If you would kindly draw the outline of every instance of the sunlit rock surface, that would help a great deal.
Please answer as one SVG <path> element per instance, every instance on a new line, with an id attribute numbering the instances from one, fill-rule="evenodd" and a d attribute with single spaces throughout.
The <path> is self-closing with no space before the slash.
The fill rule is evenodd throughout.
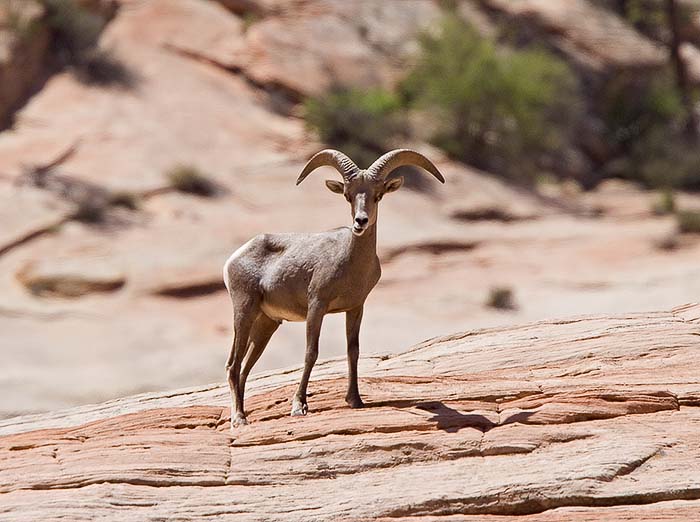
<path id="1" fill-rule="evenodd" d="M 290 399 L 300 372 L 299 368 L 256 375 L 250 382 L 249 425 L 229 434 L 228 389 L 220 385 L 121 399 L 97 405 L 0 422 L 0 517 L 5 521 L 71 519 L 158 520 L 214 518 L 218 520 L 351 520 L 419 518 L 441 521 L 446 515 L 470 515 L 465 520 L 481 520 L 480 515 L 503 515 L 498 520 L 576 520 L 694 520 L 700 516 L 700 380 L 696 364 L 700 347 L 700 305 L 687 305 L 668 312 L 591 316 L 455 334 L 424 342 L 401 353 L 361 358 L 360 388 L 368 407 L 352 411 L 344 405 L 345 361 L 341 359 L 319 362 L 310 385 L 309 413 L 305 418 L 289 417 Z"/>
<path id="2" fill-rule="evenodd" d="M 0 376 L 0 418 L 220 380 L 231 341 L 231 307 L 221 279 L 221 267 L 230 253 L 258 233 L 319 231 L 350 224 L 348 203 L 325 188 L 322 180 L 338 175 L 330 169 L 319 170 L 299 188 L 293 184 L 308 156 L 322 148 L 299 116 L 298 96 L 316 92 L 333 80 L 393 82 L 416 50 L 416 34 L 438 22 L 437 2 L 425 0 L 287 0 L 120 0 L 118 10 L 101 35 L 100 46 L 132 73 L 131 85 L 84 85 L 69 70 L 53 75 L 14 117 L 15 126 L 0 133 L 0 324 L 3 370 Z M 448 180 L 444 186 L 427 179 L 420 190 L 403 189 L 382 201 L 378 225 L 378 246 L 384 276 L 367 301 L 361 337 L 361 353 L 392 352 L 443 333 L 579 314 L 667 309 L 700 296 L 700 236 L 686 234 L 665 250 L 658 246 L 676 233 L 674 219 L 651 212 L 656 196 L 629 184 L 605 185 L 590 193 L 554 188 L 554 194 L 526 192 L 492 176 L 447 159 L 439 151 L 424 144 L 399 143 L 419 149 L 434 161 Z M 620 26 L 613 13 L 589 2 L 501 1 L 463 3 L 459 11 L 486 32 L 493 9 L 528 26 L 555 27 L 546 34 L 598 59 L 608 43 L 600 28 Z M 91 279 L 107 273 L 121 281 L 108 292 L 89 291 L 74 299 L 26 287 L 18 277 L 28 265 L 55 279 L 60 267 L 70 266 L 70 276 Z M 71 219 L 76 207 L 71 188 L 132 195 L 139 210 L 107 209 L 105 223 L 85 224 Z M 283 324 L 255 369 L 267 370 L 301 363 L 304 349 L 304 324 Z M 205 198 L 169 190 L 168 170 L 179 164 L 192 165 L 225 189 L 218 197 Z M 345 353 L 343 316 L 326 317 L 320 347 L 322 358 Z M 625 31 L 614 52 L 628 61 L 657 55 L 657 48 L 638 34 Z M 26 171 L 64 157 L 54 171 L 63 181 L 49 190 L 26 184 Z M 499 310 L 484 306 L 492 288 L 511 288 L 516 309 Z M 698 196 L 679 195 L 683 208 L 700 204 Z M 572 4 L 575 16 L 560 7 Z M 89 1 L 93 7 L 112 3 Z"/>

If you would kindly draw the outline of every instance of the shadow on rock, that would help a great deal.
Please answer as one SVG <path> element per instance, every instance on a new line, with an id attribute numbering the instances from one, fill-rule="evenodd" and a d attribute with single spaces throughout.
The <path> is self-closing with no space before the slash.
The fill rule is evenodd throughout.
<path id="1" fill-rule="evenodd" d="M 453 434 L 463 428 L 474 428 L 485 433 L 498 425 L 483 415 L 475 413 L 462 413 L 450 407 L 439 401 L 435 401 L 416 404 L 416 408 L 433 413 L 433 417 L 427 420 L 436 422 L 437 428 Z"/>

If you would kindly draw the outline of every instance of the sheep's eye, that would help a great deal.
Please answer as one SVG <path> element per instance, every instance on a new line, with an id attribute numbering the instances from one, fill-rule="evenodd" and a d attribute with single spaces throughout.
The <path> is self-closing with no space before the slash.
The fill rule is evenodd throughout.
<path id="1" fill-rule="evenodd" d="M 380 195 L 375 196 L 375 202 L 379 202 L 382 198 L 383 196 L 382 194 L 378 194 Z"/>
<path id="2" fill-rule="evenodd" d="M 351 199 L 349 195 L 348 194 L 344 194 L 344 196 L 347 202 L 351 202 Z"/>

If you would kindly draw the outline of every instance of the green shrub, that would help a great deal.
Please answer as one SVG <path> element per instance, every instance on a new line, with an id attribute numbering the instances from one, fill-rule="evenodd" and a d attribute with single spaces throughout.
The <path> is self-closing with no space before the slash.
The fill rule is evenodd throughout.
<path id="1" fill-rule="evenodd" d="M 683 107 L 670 70 L 664 70 L 652 75 L 641 75 L 637 73 L 620 73 L 608 78 L 597 97 L 598 101 L 598 111 L 606 125 L 606 138 L 614 144 L 623 148 L 633 143 L 649 132 L 668 125 L 683 114 Z"/>
<path id="2" fill-rule="evenodd" d="M 411 105 L 434 115 L 432 141 L 454 158 L 497 173 L 516 181 L 527 183 L 533 182 L 545 157 L 565 144 L 576 110 L 575 79 L 565 63 L 544 50 L 502 50 L 494 42 L 479 35 L 477 31 L 456 16 L 446 16 L 438 36 L 427 34 L 421 38 L 422 51 L 416 66 L 402 84 L 402 91 Z"/>
<path id="3" fill-rule="evenodd" d="M 124 191 L 117 191 L 109 194 L 109 204 L 112 206 L 122 207 L 131 210 L 138 210 L 140 205 L 140 199 L 138 195 L 132 192 Z"/>
<path id="4" fill-rule="evenodd" d="M 486 303 L 486 306 L 497 309 L 506 310 L 512 310 L 516 308 L 512 289 L 507 287 L 495 287 L 490 290 Z"/>
<path id="5" fill-rule="evenodd" d="M 627 0 L 627 6 L 626 13 L 623 13 L 629 23 L 642 33 L 657 39 L 662 39 L 667 31 L 668 21 L 663 2 L 654 0 Z"/>
<path id="6" fill-rule="evenodd" d="M 244 33 L 248 31 L 252 25 L 262 20 L 262 16 L 258 13 L 252 11 L 248 11 L 242 15 L 242 28 Z"/>
<path id="7" fill-rule="evenodd" d="M 104 221 L 107 213 L 107 204 L 102 198 L 85 198 L 76 202 L 76 208 L 71 217 L 71 219 L 88 224 L 96 224 Z"/>
<path id="8" fill-rule="evenodd" d="M 677 126 L 671 124 L 653 128 L 637 139 L 630 147 L 621 176 L 639 181 L 650 187 L 659 188 L 700 189 L 700 147 L 683 135 L 683 131 Z"/>
<path id="9" fill-rule="evenodd" d="M 41 0 L 46 10 L 45 22 L 52 34 L 52 48 L 60 66 L 69 66 L 76 79 L 84 83 L 103 86 L 110 85 L 127 88 L 133 87 L 136 83 L 137 78 L 119 59 L 108 50 L 98 48 L 99 37 L 108 19 L 82 6 L 74 0 Z"/>
<path id="10" fill-rule="evenodd" d="M 657 200 L 653 206 L 652 210 L 655 214 L 660 215 L 665 215 L 674 213 L 676 210 L 676 206 L 675 195 L 672 189 L 665 189 L 659 192 Z"/>
<path id="11" fill-rule="evenodd" d="M 70 62 L 77 61 L 85 51 L 95 46 L 106 21 L 100 16 L 80 6 L 73 0 L 41 0 L 46 9 L 46 21 L 53 33 L 55 46 L 66 55 L 65 59 Z"/>
<path id="12" fill-rule="evenodd" d="M 120 60 L 108 50 L 95 48 L 85 52 L 81 56 L 79 62 L 75 63 L 73 71 L 76 78 L 83 83 L 90 85 L 107 86 L 113 86 L 125 88 L 131 88 L 135 86 L 137 82 L 137 76 Z"/>
<path id="13" fill-rule="evenodd" d="M 667 68 L 652 75 L 630 74 L 618 74 L 608 79 L 596 97 L 597 104 L 595 110 L 605 124 L 606 130 L 604 137 L 616 153 L 617 158 L 604 167 L 605 175 L 622 177 L 641 182 L 652 188 L 673 188 L 700 189 L 700 149 L 697 143 L 683 131 L 687 116 L 671 70 Z"/>
<path id="14" fill-rule="evenodd" d="M 655 40 L 664 42 L 668 40 L 670 31 L 668 21 L 667 8 L 665 4 L 666 0 L 626 0 L 622 2 L 618 0 L 594 0 L 598 5 L 613 10 L 622 17 L 639 32 Z M 692 32 L 692 22 L 693 14 L 696 9 L 692 1 L 676 1 L 676 11 L 681 27 Z"/>
<path id="15" fill-rule="evenodd" d="M 168 179 L 172 187 L 178 191 L 197 195 L 205 197 L 213 197 L 219 193 L 219 186 L 211 180 L 198 169 L 196 167 L 188 165 L 178 165 L 170 169 L 166 174 Z"/>
<path id="16" fill-rule="evenodd" d="M 677 212 L 676 216 L 677 218 L 678 230 L 682 233 L 687 233 L 700 234 L 700 211 L 686 210 Z"/>
<path id="17" fill-rule="evenodd" d="M 305 116 L 307 125 L 318 133 L 320 139 L 325 143 L 344 152 L 356 162 L 360 167 L 365 168 L 376 159 L 377 155 L 386 151 L 392 138 L 405 133 L 405 128 L 400 100 L 395 94 L 379 89 L 366 90 L 335 88 L 325 95 L 307 100 L 305 104 Z"/>

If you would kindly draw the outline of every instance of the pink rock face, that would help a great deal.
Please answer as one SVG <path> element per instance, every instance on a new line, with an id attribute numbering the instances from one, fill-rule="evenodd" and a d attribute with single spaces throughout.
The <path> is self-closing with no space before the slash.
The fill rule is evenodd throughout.
<path id="1" fill-rule="evenodd" d="M 441 11 L 433 0 L 220 0 L 119 0 L 120 8 L 101 36 L 99 46 L 115 55 L 136 78 L 133 88 L 84 86 L 67 71 L 53 76 L 15 117 L 16 125 L 0 134 L 0 345 L 3 356 L 3 376 L 0 380 L 0 418 L 31 412 L 44 412 L 136 393 L 220 381 L 231 340 L 231 306 L 220 274 L 225 259 L 240 246 L 258 233 L 319 231 L 350 224 L 347 203 L 326 190 L 322 181 L 337 174 L 321 170 L 298 188 L 293 184 L 308 156 L 322 148 L 299 116 L 287 95 L 312 93 L 333 79 L 392 82 L 416 49 L 415 36 L 435 23 Z M 546 197 L 517 190 L 502 181 L 449 160 L 427 145 L 403 143 L 418 148 L 436 163 L 447 179 L 445 186 L 426 180 L 426 191 L 404 189 L 382 200 L 378 245 L 383 277 L 368 299 L 361 337 L 361 354 L 396 351 L 444 332 L 517 323 L 575 314 L 666 309 L 700 296 L 700 236 L 687 234 L 675 239 L 673 218 L 652 215 L 653 195 L 629 185 Z M 484 4 L 508 10 L 509 15 L 561 28 L 572 48 L 599 50 L 584 33 L 600 33 L 598 18 L 614 16 L 588 2 L 491 1 L 461 5 L 460 12 L 486 31 L 490 19 Z M 99 227 L 71 220 L 76 205 L 59 192 L 17 185 L 27 167 L 50 163 L 75 148 L 55 170 L 78 187 L 97 187 L 107 195 L 123 191 L 138 198 L 139 211 L 126 211 Z M 282 325 L 255 370 L 277 369 L 303 361 L 304 324 Z M 167 172 L 176 164 L 192 165 L 227 190 L 219 197 L 207 199 L 169 190 Z M 67 267 L 71 285 L 79 275 L 79 298 L 67 299 L 54 292 L 34 293 L 20 282 L 27 266 L 37 267 L 41 281 L 62 281 Z M 324 322 L 320 352 L 324 358 L 346 353 L 343 317 L 329 315 Z M 484 305 L 492 288 L 511 288 L 516 309 L 502 311 Z M 654 56 L 653 46 L 637 33 L 618 41 L 627 55 Z M 683 208 L 699 205 L 697 196 L 678 195 Z M 662 250 L 656 246 L 668 236 L 677 248 Z M 92 8 L 111 5 L 110 1 L 84 0 Z M 582 19 L 596 22 L 579 28 Z"/>
<path id="2" fill-rule="evenodd" d="M 536 27 L 548 33 L 559 36 L 555 44 L 565 53 L 580 64 L 597 69 L 611 69 L 658 68 L 666 61 L 666 53 L 662 47 L 654 43 L 623 22 L 617 15 L 586 0 L 551 1 L 547 0 L 485 0 L 485 4 L 521 21 L 529 20 Z"/>
<path id="3" fill-rule="evenodd" d="M 362 358 L 360 386 L 367 408 L 352 411 L 343 404 L 345 361 L 321 361 L 310 386 L 310 413 L 305 417 L 288 417 L 289 402 L 301 369 L 256 375 L 250 382 L 249 425 L 229 434 L 228 389 L 217 386 L 126 398 L 99 405 L 0 422 L 0 494 L 4 521 L 53 519 L 90 520 L 198 519 L 215 514 L 219 520 L 326 520 L 413 519 L 440 520 L 449 515 L 464 515 L 466 520 L 531 520 L 694 520 L 700 517 L 700 410 L 700 382 L 696 365 L 700 319 L 700 305 L 688 305 L 669 312 L 589 317 L 462 333 L 427 341 L 402 353 Z"/>

